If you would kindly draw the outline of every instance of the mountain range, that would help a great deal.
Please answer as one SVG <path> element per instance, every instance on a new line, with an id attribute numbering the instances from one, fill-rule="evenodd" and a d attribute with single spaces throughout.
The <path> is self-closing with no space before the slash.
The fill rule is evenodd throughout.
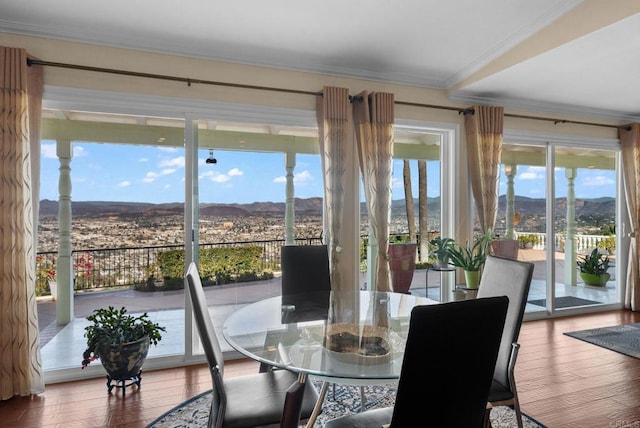
<path id="1" fill-rule="evenodd" d="M 183 215 L 183 203 L 162 203 L 158 204 L 133 202 L 89 201 L 72 201 L 72 213 L 74 217 L 140 216 Z M 247 204 L 201 204 L 200 216 L 244 216 L 266 214 L 283 214 L 285 210 L 285 202 L 255 202 Z M 615 218 L 615 199 L 610 197 L 589 199 L 576 199 L 576 217 L 587 216 L 609 218 Z M 530 198 L 522 196 L 515 196 L 515 211 L 522 215 L 542 217 L 546 216 L 546 202 L 544 198 Z M 296 213 L 314 215 L 320 215 L 322 211 L 322 198 L 316 197 L 307 199 L 295 198 L 294 204 Z M 46 200 L 40 201 L 40 217 L 58 217 L 58 201 Z M 392 216 L 405 216 L 405 199 L 392 200 Z M 440 197 L 428 199 L 428 210 L 431 216 L 440 210 Z M 566 198 L 557 198 L 556 207 L 559 213 L 566 212 L 567 203 Z M 505 196 L 501 195 L 499 202 L 499 216 L 504 214 Z M 414 205 L 417 213 L 419 201 L 415 200 Z M 362 203 L 361 212 L 366 212 L 366 205 Z"/>

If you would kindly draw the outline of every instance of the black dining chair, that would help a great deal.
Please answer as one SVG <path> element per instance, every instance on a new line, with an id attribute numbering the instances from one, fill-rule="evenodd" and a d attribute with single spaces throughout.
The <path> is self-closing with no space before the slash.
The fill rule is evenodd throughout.
<path id="1" fill-rule="evenodd" d="M 507 296 L 499 296 L 431 305 L 415 306 L 411 312 L 409 330 L 394 405 L 390 407 L 374 409 L 341 417 L 327 422 L 323 428 L 349 428 L 380 427 L 388 425 L 392 428 L 400 428 L 421 426 L 479 428 L 483 425 L 488 395 L 492 380 L 509 302 Z"/>
<path id="2" fill-rule="evenodd" d="M 514 372 L 519 348 L 518 339 L 530 288 L 534 267 L 533 263 L 494 256 L 487 256 L 478 290 L 477 297 L 488 297 L 506 295 L 509 299 L 509 306 L 492 384 L 489 395 L 485 419 L 485 427 L 490 427 L 490 413 L 492 407 L 503 406 L 509 406 L 515 410 L 517 423 L 519 428 L 523 427 L 522 415 L 518 397 Z"/>
<path id="3" fill-rule="evenodd" d="M 207 427 L 224 428 L 222 427 L 243 428 L 262 426 L 281 426 L 281 422 L 289 426 L 296 426 L 298 420 L 307 420 L 312 413 L 318 397 L 317 392 L 311 382 L 299 383 L 297 374 L 287 370 L 277 370 L 224 379 L 224 358 L 209 313 L 206 299 L 196 264 L 191 262 L 186 275 L 188 290 L 199 335 L 209 367 L 213 385 L 211 409 Z M 291 409 L 301 408 L 300 412 Z"/>
<path id="4" fill-rule="evenodd" d="M 322 244 L 318 245 L 286 245 L 281 247 L 282 291 L 282 323 L 291 323 L 318 320 L 324 320 L 328 318 L 331 284 L 328 249 L 327 245 Z M 366 400 L 363 382 L 350 382 L 346 379 L 330 378 L 315 376 L 315 378 L 323 381 L 315 409 L 310 419 L 312 425 L 319 414 L 329 386 L 332 385 L 335 397 L 335 383 L 359 387 L 362 409 Z M 269 366 L 261 365 L 261 370 L 269 370 Z"/>

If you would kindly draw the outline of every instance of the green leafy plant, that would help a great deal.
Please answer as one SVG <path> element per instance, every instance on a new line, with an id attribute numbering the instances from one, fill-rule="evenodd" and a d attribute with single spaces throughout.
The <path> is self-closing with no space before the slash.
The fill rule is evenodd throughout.
<path id="1" fill-rule="evenodd" d="M 447 251 L 449 258 L 449 263 L 454 266 L 462 269 L 466 271 L 478 271 L 485 263 L 491 241 L 491 234 L 487 233 L 476 238 L 472 246 L 467 240 L 465 246 L 455 242 L 448 247 Z"/>
<path id="2" fill-rule="evenodd" d="M 598 275 L 606 274 L 609 267 L 610 260 L 608 254 L 602 254 L 596 247 L 588 255 L 580 256 L 576 263 L 579 270 L 583 273 L 593 274 Z"/>
<path id="3" fill-rule="evenodd" d="M 158 324 L 151 321 L 147 313 L 137 316 L 127 314 L 126 308 L 116 309 L 111 306 L 94 310 L 92 314 L 85 318 L 94 324 L 85 327 L 85 335 L 87 339 L 87 349 L 83 352 L 82 369 L 96 359 L 100 358 L 101 352 L 107 352 L 113 346 L 136 341 L 148 336 L 152 344 L 156 345 L 162 339 L 162 332 L 167 330 Z"/>
<path id="4" fill-rule="evenodd" d="M 615 236 L 611 235 L 604 238 L 597 243 L 597 248 L 609 251 L 610 252 L 615 251 L 616 247 L 616 240 Z"/>
<path id="5" fill-rule="evenodd" d="M 517 239 L 523 247 L 527 244 L 531 244 L 535 245 L 535 244 L 539 243 L 539 238 L 537 235 L 533 234 L 527 234 L 523 235 L 519 235 Z"/>
<path id="6" fill-rule="evenodd" d="M 456 242 L 450 238 L 444 238 L 439 235 L 429 240 L 429 244 L 431 248 L 430 255 L 434 260 L 432 260 L 433 264 L 436 268 L 444 268 L 448 266 L 449 260 L 449 256 L 448 249 Z"/>

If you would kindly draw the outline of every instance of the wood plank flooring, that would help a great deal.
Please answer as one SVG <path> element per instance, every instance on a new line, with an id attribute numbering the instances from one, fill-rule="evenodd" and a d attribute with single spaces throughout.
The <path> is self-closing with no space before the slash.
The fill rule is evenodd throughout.
<path id="1" fill-rule="evenodd" d="M 563 332 L 620 324 L 640 322 L 640 312 L 620 311 L 524 322 L 520 336 L 521 348 L 516 371 L 522 410 L 550 428 L 640 428 L 640 359 L 630 357 L 563 335 Z M 45 393 L 39 396 L 14 398 L 0 403 L 0 427 L 133 427 L 142 427 L 179 403 L 212 387 L 206 365 L 197 365 L 163 370 L 143 372 L 142 387 L 138 390 L 134 387 L 128 389 L 124 399 L 121 392 L 106 394 L 105 378 L 47 385 Z M 225 377 L 238 376 L 258 371 L 258 363 L 246 360 L 236 360 L 225 363 Z"/>

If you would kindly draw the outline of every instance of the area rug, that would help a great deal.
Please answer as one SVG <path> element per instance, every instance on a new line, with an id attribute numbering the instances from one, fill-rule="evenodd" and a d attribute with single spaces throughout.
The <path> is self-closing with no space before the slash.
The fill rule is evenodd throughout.
<path id="1" fill-rule="evenodd" d="M 567 308 L 569 307 L 580 306 L 598 304 L 603 302 L 595 301 L 576 297 L 572 296 L 564 296 L 560 297 L 555 297 L 555 308 Z M 546 307 L 546 299 L 538 299 L 536 300 L 531 300 L 526 303 L 528 303 L 539 306 Z"/>
<path id="2" fill-rule="evenodd" d="M 579 339 L 623 354 L 631 357 L 640 358 L 640 323 L 619 325 L 564 333 L 565 335 Z"/>
<path id="3" fill-rule="evenodd" d="M 147 428 L 198 428 L 207 426 L 211 397 L 210 392 L 205 392 L 173 408 L 148 425 Z M 321 428 L 326 421 L 344 415 L 358 412 L 360 408 L 360 392 L 358 387 L 340 385 L 336 385 L 335 397 L 330 386 L 325 399 L 321 413 L 315 423 L 313 428 Z M 392 406 L 395 395 L 395 389 L 381 386 L 366 386 L 365 390 L 366 398 L 366 409 Z M 492 428 L 506 428 L 517 427 L 514 411 L 507 407 L 497 407 L 491 411 Z M 525 428 L 546 428 L 542 424 L 523 414 Z M 319 389 L 321 385 L 321 381 L 314 380 L 314 385 Z"/>

